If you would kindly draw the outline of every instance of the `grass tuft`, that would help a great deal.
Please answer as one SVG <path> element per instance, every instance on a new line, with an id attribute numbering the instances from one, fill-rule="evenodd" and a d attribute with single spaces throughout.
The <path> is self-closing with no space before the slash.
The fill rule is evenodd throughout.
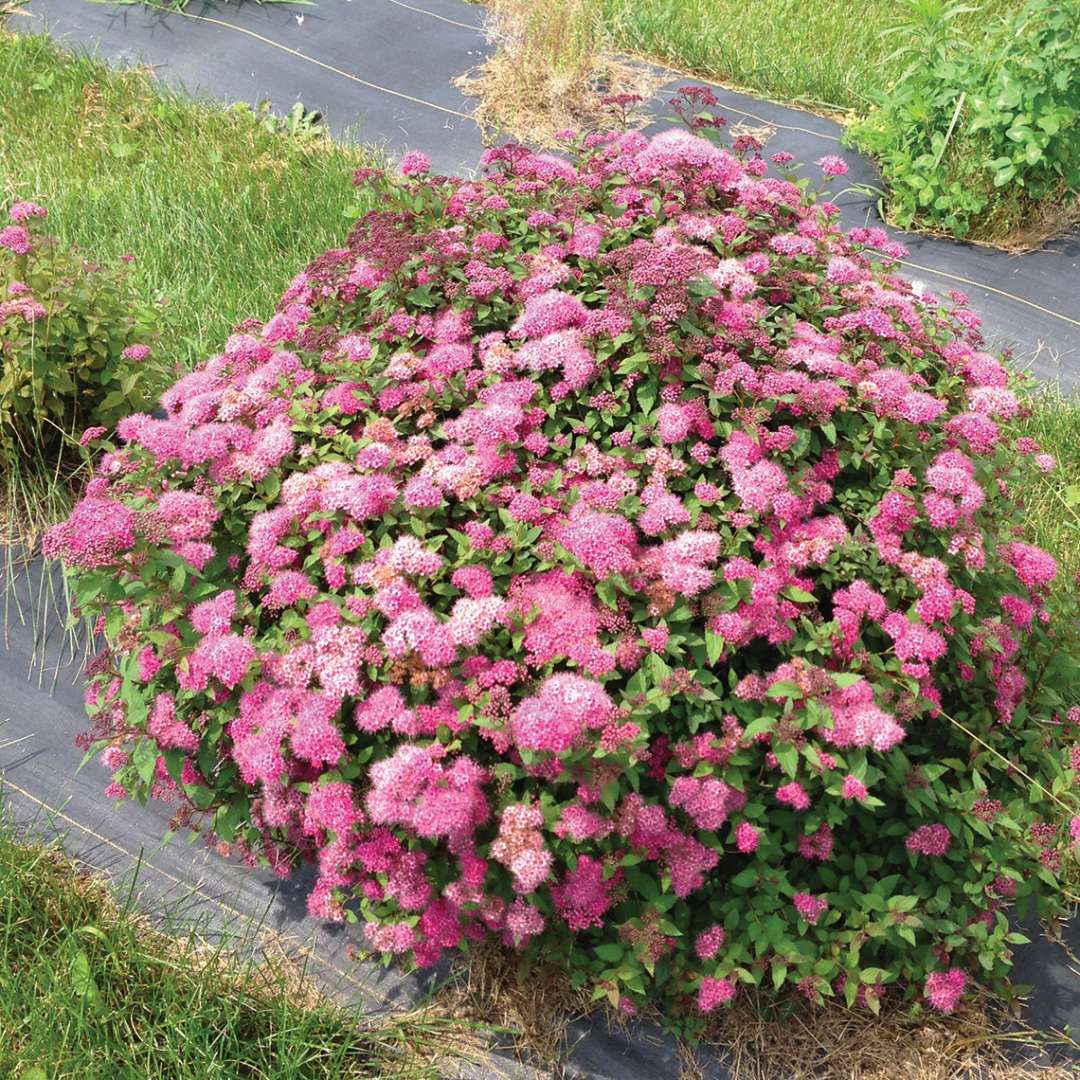
<path id="1" fill-rule="evenodd" d="M 439 1078 L 447 1075 L 448 1057 L 469 1052 L 465 1025 L 425 1010 L 370 1020 L 324 996 L 294 957 L 249 939 L 214 945 L 197 936 L 168 936 L 118 900 L 108 885 L 70 861 L 58 844 L 22 839 L 5 823 L 0 823 L 0 1076 L 14 1080 L 318 1080 L 367 1080 L 371 1078 Z"/>
<path id="2" fill-rule="evenodd" d="M 861 0 L 856 4 L 839 0 L 769 0 L 765 3 L 746 3 L 741 0 L 601 0 L 601 16 L 618 47 L 671 65 L 686 72 L 753 91 L 772 99 L 804 104 L 824 112 L 866 109 L 876 91 L 887 91 L 903 71 L 904 59 L 895 56 L 896 40 L 883 32 L 901 20 L 909 7 L 901 0 Z M 971 9 L 956 24 L 958 34 L 975 36 L 988 20 L 1013 8 L 1012 0 L 970 0 Z"/>
<path id="3" fill-rule="evenodd" d="M 1045 388 L 1035 392 L 1030 416 L 1019 422 L 1020 433 L 1036 440 L 1042 450 L 1055 458 L 1057 465 L 1052 472 L 1040 474 L 1029 481 L 1023 493 L 1027 539 L 1052 553 L 1060 563 L 1056 586 L 1060 589 L 1077 589 L 1080 572 L 1080 396 L 1065 397 L 1057 388 Z"/>

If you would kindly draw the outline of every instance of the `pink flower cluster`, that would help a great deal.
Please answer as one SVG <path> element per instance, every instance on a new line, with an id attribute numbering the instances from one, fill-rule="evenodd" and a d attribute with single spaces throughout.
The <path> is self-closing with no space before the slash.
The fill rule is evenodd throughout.
<path id="1" fill-rule="evenodd" d="M 934 972 L 927 976 L 925 987 L 926 1000 L 936 1009 L 945 1013 L 953 1013 L 963 994 L 967 983 L 967 977 L 962 969 L 952 968 L 945 972 Z"/>
<path id="2" fill-rule="evenodd" d="M 546 880 L 551 870 L 552 856 L 545 846 L 541 829 L 544 824 L 543 812 L 538 807 L 529 803 L 505 807 L 500 818 L 499 832 L 491 848 L 491 855 L 512 873 L 515 891 L 521 894 L 531 894 Z"/>
<path id="3" fill-rule="evenodd" d="M 946 854 L 950 846 L 951 840 L 951 835 L 948 827 L 942 824 L 923 825 L 912 832 L 905 841 L 905 845 L 910 852 L 930 856 L 940 856 Z"/>
<path id="4" fill-rule="evenodd" d="M 537 695 L 522 700 L 513 717 L 513 734 L 516 744 L 521 748 L 559 753 L 573 747 L 587 729 L 602 727 L 612 713 L 613 703 L 598 683 L 569 673 L 550 676 L 540 687 Z"/>
<path id="5" fill-rule="evenodd" d="M 793 899 L 793 904 L 799 915 L 810 925 L 816 925 L 820 917 L 828 909 L 828 903 L 824 897 L 815 897 L 806 893 L 796 893 Z"/>
<path id="6" fill-rule="evenodd" d="M 730 980 L 707 977 L 702 980 L 699 990 L 697 1000 L 698 1007 L 702 1013 L 709 1013 L 721 1005 L 729 1003 L 736 996 L 736 988 Z"/>

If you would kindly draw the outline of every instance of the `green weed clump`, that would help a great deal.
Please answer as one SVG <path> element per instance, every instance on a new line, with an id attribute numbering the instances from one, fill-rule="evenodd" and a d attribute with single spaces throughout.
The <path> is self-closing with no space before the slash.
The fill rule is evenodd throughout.
<path id="1" fill-rule="evenodd" d="M 1075 0 L 1033 0 L 992 25 L 976 48 L 954 28 L 965 7 L 940 0 L 909 0 L 913 20 L 902 28 L 901 54 L 907 65 L 895 86 L 876 96 L 877 104 L 868 115 L 848 128 L 852 144 L 876 157 L 888 188 L 888 215 L 898 227 L 927 229 L 961 237 L 1027 247 L 1037 245 L 1080 215 L 1080 4 Z"/>
<path id="2" fill-rule="evenodd" d="M 0 232 L 0 464 L 6 475 L 21 464 L 38 465 L 46 473 L 53 462 L 78 458 L 79 435 L 93 426 L 101 433 L 130 411 L 150 408 L 168 376 L 168 368 L 156 353 L 162 311 L 139 295 L 123 262 L 106 268 L 65 249 L 48 232 L 46 207 L 24 200 L 10 206 Z"/>

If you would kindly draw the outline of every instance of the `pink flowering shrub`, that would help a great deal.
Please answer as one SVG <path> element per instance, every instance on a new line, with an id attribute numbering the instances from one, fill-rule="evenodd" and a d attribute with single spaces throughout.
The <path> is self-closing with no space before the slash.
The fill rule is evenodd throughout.
<path id="1" fill-rule="evenodd" d="M 163 394 L 164 419 L 135 414 L 118 423 L 82 504 L 47 537 L 46 554 L 63 557 L 108 646 L 90 666 L 88 746 L 116 771 L 111 795 L 175 799 L 177 824 L 202 828 L 209 841 L 286 875 L 299 860 L 317 864 L 312 914 L 360 922 L 372 948 L 425 963 L 484 938 L 565 964 L 572 980 L 629 1009 L 652 999 L 685 1032 L 748 985 L 879 1008 L 886 994 L 952 1010 L 969 978 L 1002 986 L 1012 945 L 1007 904 L 1055 904 L 1078 760 L 1068 754 L 1080 715 L 1061 694 L 1076 683 L 1076 664 L 1047 611 L 1055 559 L 1023 542 L 1016 491 L 1039 448 L 1014 443 L 1007 420 L 1022 405 L 1007 370 L 986 351 L 962 297 L 920 299 L 872 249 L 901 254 L 877 229 L 840 233 L 834 208 L 765 169 L 750 145 L 734 155 L 693 133 L 591 135 L 573 142 L 569 161 L 508 147 L 488 151 L 478 181 L 430 176 L 412 156 L 407 180 L 370 177 L 382 206 L 294 280 L 267 325 L 242 335 Z"/>
<path id="2" fill-rule="evenodd" d="M 161 317 L 159 307 L 139 299 L 124 266 L 106 269 L 62 249 L 45 229 L 46 209 L 31 201 L 12 203 L 7 215 L 9 222 L 0 229 L 0 463 L 15 456 L 26 458 L 65 444 L 65 434 L 72 444 L 86 428 L 111 425 L 133 410 L 147 407 L 167 382 L 167 369 L 153 354 Z"/>

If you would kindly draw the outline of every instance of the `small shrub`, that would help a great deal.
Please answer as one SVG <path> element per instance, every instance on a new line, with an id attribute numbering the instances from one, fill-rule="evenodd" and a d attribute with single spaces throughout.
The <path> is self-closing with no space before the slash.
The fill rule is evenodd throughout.
<path id="1" fill-rule="evenodd" d="M 91 729 L 82 739 L 116 775 L 109 796 L 176 799 L 175 825 L 202 828 L 210 841 L 286 875 L 299 859 L 319 865 L 308 908 L 317 918 L 361 920 L 374 948 L 431 964 L 446 950 L 488 937 L 565 966 L 574 985 L 630 1011 L 651 1000 L 689 1034 L 743 985 L 878 1008 L 885 995 L 952 1011 L 973 979 L 1002 987 L 1013 943 L 1008 905 L 1055 910 L 1077 769 L 1077 664 L 1067 623 L 1054 624 L 1047 603 L 1055 559 L 1023 541 L 1016 485 L 1053 462 L 1009 427 L 1025 407 L 959 294 L 918 297 L 889 260 L 904 252 L 876 228 L 840 233 L 834 208 L 789 174 L 771 179 L 749 140 L 735 156 L 693 132 L 580 137 L 565 161 L 512 146 L 487 151 L 480 180 L 429 177 L 423 153 L 406 155 L 403 181 L 371 177 L 381 207 L 294 280 L 271 321 L 242 335 L 162 396 L 167 419 L 123 419 L 82 502 L 44 546 L 73 570 L 79 603 L 110 643 L 89 668 Z M 689 125 L 717 137 L 693 92 Z"/>
<path id="2" fill-rule="evenodd" d="M 1080 189 L 1080 5 L 1074 0 L 1030 0 L 1024 7 L 993 25 L 981 46 L 957 40 L 948 30 L 953 16 L 969 9 L 932 0 L 913 5 L 924 13 L 924 29 L 909 45 L 911 64 L 868 117 L 849 126 L 848 135 L 854 144 L 876 157 L 888 187 L 890 217 L 901 227 L 921 226 L 979 239 L 1002 239 L 1017 231 L 1029 237 L 1033 218 L 1066 219 Z"/>
<path id="3" fill-rule="evenodd" d="M 159 307 L 140 298 L 129 281 L 126 267 L 103 268 L 75 253 L 63 251 L 44 228 L 45 208 L 26 201 L 14 204 L 9 211 L 10 224 L 0 229 L 0 461 L 10 464 L 16 458 L 52 460 L 53 453 L 86 428 L 113 426 L 123 415 L 149 406 L 167 380 L 168 368 L 153 355 L 161 316 Z"/>

